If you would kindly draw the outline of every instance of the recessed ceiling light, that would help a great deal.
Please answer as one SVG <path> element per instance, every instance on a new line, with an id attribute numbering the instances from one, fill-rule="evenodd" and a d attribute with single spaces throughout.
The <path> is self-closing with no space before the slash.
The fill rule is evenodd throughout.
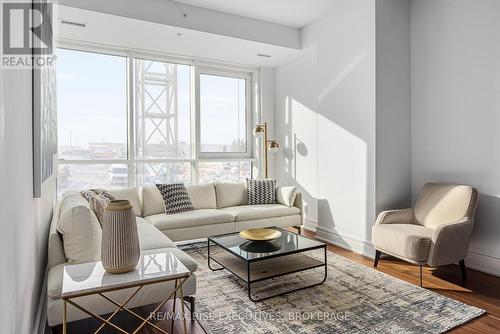
<path id="1" fill-rule="evenodd" d="M 266 54 L 258 53 L 257 56 L 261 57 L 270 58 L 274 56 Z"/>

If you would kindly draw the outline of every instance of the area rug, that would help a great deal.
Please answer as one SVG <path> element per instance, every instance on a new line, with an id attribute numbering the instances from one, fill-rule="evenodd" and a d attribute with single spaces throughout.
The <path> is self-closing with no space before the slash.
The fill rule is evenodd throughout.
<path id="1" fill-rule="evenodd" d="M 198 263 L 196 303 L 196 317 L 207 332 L 214 334 L 273 333 L 389 333 L 393 334 L 414 333 L 442 333 L 467 322 L 485 313 L 482 309 L 459 302 L 356 263 L 328 251 L 328 277 L 324 284 L 260 302 L 249 301 L 245 284 L 226 270 L 213 271 L 208 268 L 206 242 L 180 246 Z M 263 297 L 268 293 L 275 293 L 294 286 L 314 282 L 320 282 L 323 274 L 322 269 L 318 269 L 272 279 L 252 286 L 255 297 Z M 321 257 L 321 253 L 311 255 Z"/>

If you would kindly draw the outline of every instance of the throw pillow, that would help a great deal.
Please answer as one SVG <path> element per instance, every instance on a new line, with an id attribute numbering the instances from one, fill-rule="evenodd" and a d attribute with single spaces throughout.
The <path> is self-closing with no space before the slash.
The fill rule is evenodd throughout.
<path id="1" fill-rule="evenodd" d="M 100 260 L 101 242 L 101 236 L 102 232 L 100 223 L 94 213 L 91 209 L 89 204 L 78 192 L 64 197 L 61 206 L 59 219 L 57 229 L 62 235 L 64 249 L 66 257 L 71 264 L 98 261 Z"/>
<path id="2" fill-rule="evenodd" d="M 165 208 L 165 212 L 168 214 L 172 214 L 194 210 L 192 203 L 186 189 L 185 185 L 182 183 L 174 183 L 172 184 L 156 184 L 156 188 L 157 187 L 163 199 Z"/>
<path id="3" fill-rule="evenodd" d="M 277 191 L 277 202 L 281 204 L 285 205 L 291 208 L 294 204 L 296 196 L 296 187 L 294 186 L 282 186 L 277 188 L 276 193 Z"/>
<path id="4" fill-rule="evenodd" d="M 101 224 L 102 226 L 103 221 L 105 208 L 106 208 L 110 201 L 116 199 L 104 189 L 91 189 L 89 190 L 81 191 L 80 193 L 89 203 L 92 210 Z"/>
<path id="5" fill-rule="evenodd" d="M 268 204 L 276 204 L 276 180 L 268 179 L 257 180 L 251 179 L 247 179 L 247 197 L 249 205 Z"/>
<path id="6" fill-rule="evenodd" d="M 108 193 L 113 196 L 116 200 L 129 200 L 130 204 L 133 206 L 133 210 L 136 216 L 140 217 L 142 213 L 141 210 L 141 206 L 139 196 L 138 189 L 134 187 L 135 188 L 128 188 L 108 190 Z"/>

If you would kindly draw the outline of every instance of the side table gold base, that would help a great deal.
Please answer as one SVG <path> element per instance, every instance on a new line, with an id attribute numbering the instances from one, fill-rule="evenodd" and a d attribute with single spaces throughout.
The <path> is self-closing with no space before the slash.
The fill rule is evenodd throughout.
<path id="1" fill-rule="evenodd" d="M 110 321 L 119 311 L 123 310 L 142 321 L 142 323 L 131 334 L 137 334 L 144 326 L 148 325 L 154 328 L 158 331 L 165 334 L 170 334 L 151 322 L 151 317 L 173 297 L 174 304 L 173 309 L 173 316 L 175 313 L 176 298 L 180 298 L 181 302 L 184 331 L 184 334 L 187 334 L 186 316 L 183 295 L 183 291 L 182 287 L 187 278 L 182 279 L 175 279 L 175 288 L 173 292 L 151 312 L 149 316 L 145 318 L 139 315 L 133 311 L 125 307 L 128 302 L 147 284 L 138 286 L 135 290 L 123 303 L 119 303 L 101 292 L 97 294 L 118 307 L 110 316 L 106 319 L 98 315 L 73 301 L 72 299 L 84 296 L 84 295 L 77 296 L 75 297 L 63 298 L 63 334 L 67 334 L 67 303 L 86 313 L 97 320 L 101 321 L 102 323 L 94 333 L 98 333 L 107 325 L 121 333 L 130 334 Z M 173 326 L 174 316 L 172 318 L 171 334 L 173 332 Z M 179 297 L 176 296 L 179 289 Z"/>

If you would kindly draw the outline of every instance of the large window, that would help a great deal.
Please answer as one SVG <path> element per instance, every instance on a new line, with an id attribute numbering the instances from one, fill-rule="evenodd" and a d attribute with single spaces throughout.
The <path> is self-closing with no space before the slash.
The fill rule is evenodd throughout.
<path id="1" fill-rule="evenodd" d="M 58 119 L 58 130 L 59 158 L 69 160 L 116 159 L 127 159 L 127 59 L 122 57 L 60 49 L 58 53 L 57 73 Z"/>
<path id="2" fill-rule="evenodd" d="M 201 136 L 200 152 L 205 153 L 247 153 L 247 132 L 248 128 L 247 123 L 246 100 L 246 80 L 242 78 L 224 76 L 202 73 L 200 76 L 200 120 Z"/>
<path id="3" fill-rule="evenodd" d="M 69 189 L 79 190 L 94 187 L 113 188 L 175 182 L 200 183 L 219 181 L 239 181 L 252 176 L 252 147 L 249 135 L 251 126 L 249 89 L 251 75 L 243 72 L 227 72 L 212 68 L 199 68 L 194 65 L 173 63 L 129 56 L 115 55 L 63 49 L 58 49 L 57 79 L 58 93 L 59 178 L 57 190 L 60 194 Z"/>

